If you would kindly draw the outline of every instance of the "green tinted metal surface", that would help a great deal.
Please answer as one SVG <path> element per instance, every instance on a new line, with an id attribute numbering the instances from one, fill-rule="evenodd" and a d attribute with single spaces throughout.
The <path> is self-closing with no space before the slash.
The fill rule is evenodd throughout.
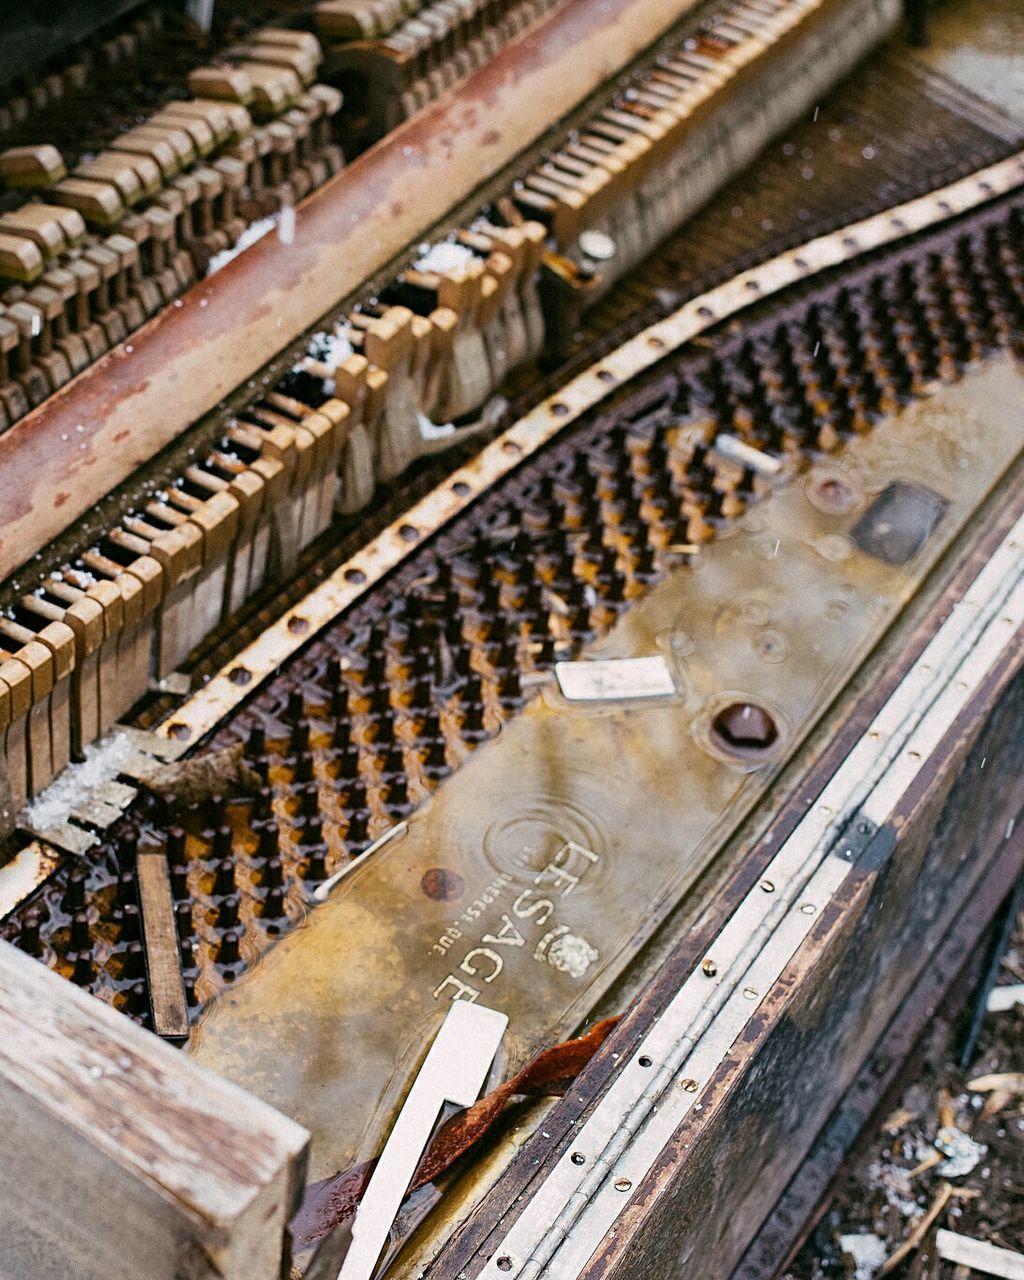
<path id="1" fill-rule="evenodd" d="M 312 1177 L 321 1177 L 376 1149 L 451 998 L 478 999 L 511 1017 L 501 1074 L 579 1021 L 766 788 L 780 763 L 834 697 L 1024 443 L 1022 370 L 1007 356 L 916 405 L 802 475 L 784 475 L 772 495 L 636 605 L 590 656 L 666 655 L 679 691 L 673 699 L 641 703 L 569 704 L 551 686 L 494 740 L 481 747 L 410 821 L 408 834 L 382 849 L 341 883 L 330 900 L 215 1003 L 195 1033 L 190 1053 L 282 1109 L 313 1132 Z M 933 491 L 948 504 L 920 551 L 901 568 L 860 550 L 849 535 L 878 496 L 896 481 Z M 754 702 L 770 711 L 779 731 L 774 747 L 760 764 L 728 758 L 714 743 L 708 726 L 722 704 Z"/>

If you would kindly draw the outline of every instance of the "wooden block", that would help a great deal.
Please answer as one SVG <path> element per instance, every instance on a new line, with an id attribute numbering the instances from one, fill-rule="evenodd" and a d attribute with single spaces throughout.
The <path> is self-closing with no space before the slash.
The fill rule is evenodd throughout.
<path id="1" fill-rule="evenodd" d="M 182 973 L 168 866 L 163 852 L 140 851 L 136 865 L 137 884 L 142 921 L 148 986 L 153 1030 L 164 1039 L 181 1043 L 189 1038 L 189 1020 Z"/>
<path id="2" fill-rule="evenodd" d="M 65 176 L 66 170 L 63 159 L 56 148 L 47 143 L 9 148 L 0 153 L 0 179 L 8 188 L 48 186 Z"/>
<path id="3" fill-rule="evenodd" d="M 115 188 L 122 202 L 127 206 L 135 204 L 146 192 L 133 164 L 134 157 L 112 153 L 104 153 L 80 164 L 73 173 L 74 178 L 109 184 Z"/>
<path id="4" fill-rule="evenodd" d="M 3 692 L 2 701 L 6 721 L 2 733 L 3 761 L 7 785 L 5 803 L 9 803 L 14 815 L 27 803 L 31 794 L 30 783 L 30 755 L 28 741 L 28 717 L 32 704 L 32 673 L 20 660 L 0 657 L 0 688 Z"/>
<path id="5" fill-rule="evenodd" d="M 188 84 L 190 91 L 198 97 L 212 99 L 222 99 L 246 105 L 252 102 L 255 92 L 250 78 L 244 69 L 227 63 L 193 69 L 188 76 Z"/>
<path id="6" fill-rule="evenodd" d="M 76 177 L 64 178 L 50 193 L 51 199 L 78 211 L 87 222 L 102 227 L 115 226 L 125 212 L 126 207 L 117 188 L 106 180 L 94 181 Z"/>
<path id="7" fill-rule="evenodd" d="M 188 1274 L 199 1280 L 276 1280 L 281 1273 L 285 1227 L 303 1185 L 308 1134 L 277 1112 L 193 1062 L 5 942 L 0 949 L 0 1115 L 5 1135 L 5 1158 L 0 1178 L 0 1225 L 6 1274 L 101 1280 L 120 1274 L 143 1280 L 168 1280 Z"/>
<path id="8" fill-rule="evenodd" d="M 45 264 L 42 252 L 36 243 L 24 236 L 6 233 L 0 230 L 0 276 L 23 283 L 30 283 L 43 274 Z"/>

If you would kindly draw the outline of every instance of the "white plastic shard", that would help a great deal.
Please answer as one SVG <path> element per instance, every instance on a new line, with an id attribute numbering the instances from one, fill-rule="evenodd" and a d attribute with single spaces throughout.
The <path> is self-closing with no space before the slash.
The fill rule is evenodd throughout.
<path id="1" fill-rule="evenodd" d="M 402 1201 L 411 1182 L 443 1105 L 449 1102 L 465 1107 L 476 1101 L 501 1042 L 508 1020 L 507 1015 L 472 1002 L 454 1001 L 431 1046 L 394 1125 L 358 1209 L 352 1227 L 352 1243 L 339 1273 L 338 1280 L 370 1280 Z"/>
<path id="2" fill-rule="evenodd" d="M 620 699 L 624 700 L 671 696 L 677 692 L 670 669 L 662 655 L 631 658 L 561 662 L 555 663 L 555 673 L 563 696 L 570 701 L 599 701 Z"/>

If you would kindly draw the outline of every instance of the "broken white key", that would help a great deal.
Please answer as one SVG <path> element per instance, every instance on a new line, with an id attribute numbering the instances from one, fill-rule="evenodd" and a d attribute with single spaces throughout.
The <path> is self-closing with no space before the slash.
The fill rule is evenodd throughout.
<path id="1" fill-rule="evenodd" d="M 569 701 L 591 701 L 624 700 L 667 697 L 678 692 L 664 656 L 653 655 L 645 657 L 556 662 L 555 673 L 563 696 Z"/>
<path id="2" fill-rule="evenodd" d="M 454 1001 L 431 1046 L 394 1125 L 356 1213 L 352 1229 L 352 1241 L 337 1280 L 370 1280 L 402 1201 L 413 1178 L 443 1105 L 448 1102 L 465 1107 L 476 1101 L 498 1049 L 508 1022 L 507 1015 L 472 1002 Z"/>

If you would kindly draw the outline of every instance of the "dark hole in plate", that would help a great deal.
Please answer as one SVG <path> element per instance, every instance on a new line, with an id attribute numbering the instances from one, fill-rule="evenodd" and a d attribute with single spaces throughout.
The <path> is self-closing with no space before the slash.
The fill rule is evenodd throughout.
<path id="1" fill-rule="evenodd" d="M 860 549 L 891 565 L 898 566 L 906 564 L 923 546 L 934 531 L 948 506 L 948 500 L 926 486 L 895 480 L 878 496 L 851 531 L 852 538 Z"/>

